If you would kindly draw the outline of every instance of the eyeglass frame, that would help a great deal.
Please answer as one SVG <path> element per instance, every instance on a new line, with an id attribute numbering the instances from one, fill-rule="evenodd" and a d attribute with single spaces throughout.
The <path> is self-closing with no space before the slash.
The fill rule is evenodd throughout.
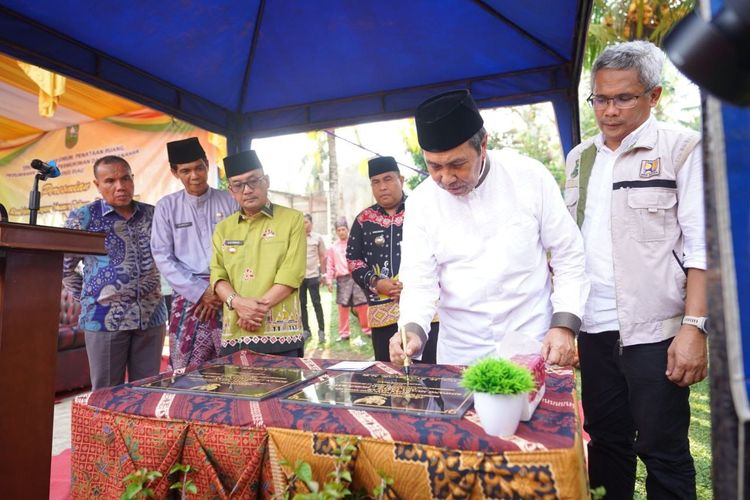
<path id="1" fill-rule="evenodd" d="M 624 94 L 620 94 L 613 97 L 609 97 L 602 95 L 596 95 L 592 93 L 588 96 L 586 100 L 590 105 L 594 109 L 607 109 L 611 100 L 616 109 L 630 109 L 634 108 L 637 104 L 638 98 L 642 97 L 650 93 L 654 88 L 647 90 L 640 94 L 636 95 Z M 616 100 L 627 96 L 633 98 L 633 105 L 625 107 L 619 106 L 617 105 Z M 598 97 L 606 99 L 605 105 L 600 108 L 597 108 L 594 103 L 594 99 Z"/>
<path id="2" fill-rule="evenodd" d="M 237 181 L 234 185 L 230 180 L 227 185 L 229 190 L 233 193 L 238 194 L 243 192 L 247 186 L 252 191 L 256 190 L 266 178 L 266 174 L 252 179 L 244 181 Z"/>

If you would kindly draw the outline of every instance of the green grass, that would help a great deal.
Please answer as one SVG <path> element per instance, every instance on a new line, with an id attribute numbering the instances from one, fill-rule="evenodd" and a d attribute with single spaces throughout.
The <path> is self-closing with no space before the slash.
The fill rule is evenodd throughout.
<path id="1" fill-rule="evenodd" d="M 712 474 L 711 427 L 710 406 L 709 385 L 707 379 L 691 387 L 690 403 L 691 407 L 691 423 L 689 432 L 690 448 L 694 459 L 696 471 L 696 482 L 697 498 L 704 500 L 713 498 L 712 483 Z M 634 499 L 647 499 L 645 488 L 646 472 L 644 464 L 638 459 L 638 466 Z"/>
<path id="2" fill-rule="evenodd" d="M 711 437 L 710 393 L 708 379 L 707 379 L 691 387 L 691 412 L 690 443 L 691 451 L 695 461 L 696 473 L 697 497 L 701 499 L 713 499 L 712 482 L 712 460 Z"/>
<path id="3" fill-rule="evenodd" d="M 321 346 L 315 333 L 319 330 L 311 301 L 308 299 L 308 315 L 312 336 L 305 346 L 305 356 L 313 358 L 343 359 L 356 360 L 367 360 L 374 359 L 374 356 L 371 339 L 363 334 L 356 315 L 350 311 L 350 329 L 351 335 L 349 341 L 335 341 L 338 337 L 338 308 L 335 302 L 335 296 L 328 292 L 327 286 L 320 287 L 321 302 L 323 309 L 326 328 L 326 343 Z"/>

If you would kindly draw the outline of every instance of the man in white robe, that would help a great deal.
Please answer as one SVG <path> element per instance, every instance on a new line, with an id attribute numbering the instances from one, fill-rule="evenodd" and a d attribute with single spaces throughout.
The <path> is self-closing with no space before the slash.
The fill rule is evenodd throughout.
<path id="1" fill-rule="evenodd" d="M 487 151 L 487 135 L 475 103 L 468 91 L 453 91 L 428 99 L 417 108 L 415 117 L 419 141 L 430 175 L 407 200 L 402 247 L 401 279 L 403 286 L 399 324 L 407 333 L 407 355 L 418 357 L 426 341 L 430 323 L 437 309 L 442 325 L 437 352 L 437 363 L 466 364 L 487 355 L 495 354 L 507 335 L 521 335 L 541 342 L 541 353 L 548 363 L 566 365 L 575 360 L 575 336 L 578 331 L 589 286 L 584 270 L 585 265 L 582 238 L 566 207 L 554 178 L 540 162 L 510 151 Z M 399 335 L 394 335 L 388 345 L 392 362 L 402 363 L 404 354 Z M 499 352 L 509 357 L 515 352 Z"/>

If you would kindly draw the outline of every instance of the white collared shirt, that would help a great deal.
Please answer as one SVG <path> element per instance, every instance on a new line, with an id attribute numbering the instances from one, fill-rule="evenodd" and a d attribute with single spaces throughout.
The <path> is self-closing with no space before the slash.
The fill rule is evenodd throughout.
<path id="1" fill-rule="evenodd" d="M 584 257 L 581 235 L 567 210 L 555 180 L 541 163 L 512 151 L 487 151 L 488 175 L 478 187 L 465 196 L 455 196 L 442 189 L 428 177 L 407 200 L 405 215 L 400 276 L 404 286 L 400 301 L 401 314 L 399 324 L 416 323 L 427 333 L 439 299 L 440 339 L 436 358 L 439 363 L 467 364 L 480 357 L 495 353 L 498 343 L 509 333 L 520 333 L 540 341 L 548 330 L 553 312 L 567 312 L 581 317 L 588 290 L 588 282 L 584 273 Z M 555 279 L 553 292 L 550 265 L 554 270 Z M 548 265 L 547 251 L 552 257 Z"/>

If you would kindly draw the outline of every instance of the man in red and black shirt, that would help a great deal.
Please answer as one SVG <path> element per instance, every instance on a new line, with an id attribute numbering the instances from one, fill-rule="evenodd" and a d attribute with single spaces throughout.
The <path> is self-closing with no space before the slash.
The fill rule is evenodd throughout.
<path id="1" fill-rule="evenodd" d="M 398 302 L 402 287 L 398 277 L 401 258 L 401 247 L 405 197 L 403 190 L 404 180 L 393 157 L 378 157 L 367 162 L 372 190 L 376 203 L 359 213 L 352 226 L 347 244 L 347 260 L 354 280 L 366 293 L 369 305 L 368 318 L 372 333 L 373 346 L 376 360 L 390 362 L 388 341 L 397 330 L 399 311 Z M 422 357 L 422 362 L 435 363 L 435 350 L 437 342 L 437 323 L 433 323 L 428 342 Z"/>

